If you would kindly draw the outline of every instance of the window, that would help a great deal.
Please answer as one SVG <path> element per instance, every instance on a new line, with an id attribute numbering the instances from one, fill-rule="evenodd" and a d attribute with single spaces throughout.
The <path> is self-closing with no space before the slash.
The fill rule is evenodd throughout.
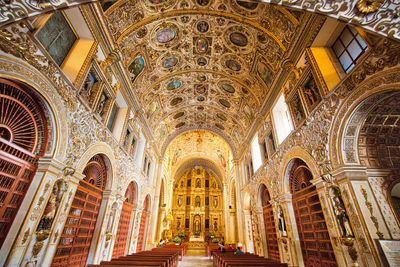
<path id="1" fill-rule="evenodd" d="M 262 154 L 264 160 L 268 160 L 267 144 L 265 140 L 263 140 L 260 145 L 261 146 L 261 150 Z"/>
<path id="2" fill-rule="evenodd" d="M 127 129 L 125 135 L 123 145 L 125 147 L 127 146 L 129 141 L 130 135 L 131 133 L 129 129 Z"/>
<path id="3" fill-rule="evenodd" d="M 268 137 L 269 145 L 271 153 L 271 154 L 275 152 L 276 149 L 275 146 L 274 140 L 273 133 L 271 132 Z"/>
<path id="4" fill-rule="evenodd" d="M 62 12 L 55 12 L 46 22 L 36 35 L 36 37 L 53 59 L 59 67 L 61 65 L 68 54 L 73 45 L 78 38 L 77 37 L 66 18 Z"/>
<path id="5" fill-rule="evenodd" d="M 262 166 L 262 160 L 260 148 L 257 134 L 256 134 L 253 139 L 251 145 L 251 151 L 253 166 L 254 169 L 253 170 L 255 173 L 258 169 L 258 168 Z"/>
<path id="6" fill-rule="evenodd" d="M 345 72 L 348 73 L 354 66 L 361 55 L 368 49 L 367 45 L 355 29 L 350 27 L 346 26 L 332 47 L 334 52 L 338 58 Z"/>
<path id="7" fill-rule="evenodd" d="M 114 126 L 114 122 L 119 109 L 117 105 L 115 104 L 114 104 L 112 109 L 107 125 L 107 127 L 111 132 Z"/>
<path id="8" fill-rule="evenodd" d="M 283 142 L 293 129 L 293 125 L 286 102 L 285 101 L 283 93 L 281 93 L 281 94 L 274 106 L 272 110 L 272 111 L 274 122 L 279 144 Z"/>

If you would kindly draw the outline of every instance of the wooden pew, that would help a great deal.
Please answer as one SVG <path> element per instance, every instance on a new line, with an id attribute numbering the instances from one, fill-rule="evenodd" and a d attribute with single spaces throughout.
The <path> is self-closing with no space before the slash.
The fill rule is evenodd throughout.
<path id="1" fill-rule="evenodd" d="M 165 245 L 160 248 L 183 248 L 184 252 L 183 250 L 184 255 L 186 255 L 187 249 L 187 245 L 185 244 L 180 245 L 172 244 L 167 244 L 169 245 Z"/>
<path id="2" fill-rule="evenodd" d="M 219 252 L 213 252 L 213 266 L 218 267 L 225 267 L 244 266 L 248 267 L 253 266 L 260 266 L 283 267 L 287 267 L 287 263 L 280 263 L 251 253 L 237 254 L 237 255 L 231 252 L 227 252 L 223 253 Z"/>
<path id="3" fill-rule="evenodd" d="M 207 254 L 209 258 L 210 259 L 211 259 L 212 253 L 212 251 L 218 249 L 219 245 L 217 244 L 210 244 L 208 245 L 207 246 Z"/>
<path id="4" fill-rule="evenodd" d="M 174 251 L 179 253 L 180 257 L 180 261 L 184 260 L 183 259 L 184 252 L 184 248 L 180 247 L 163 247 L 159 248 L 153 248 L 152 251 Z"/>

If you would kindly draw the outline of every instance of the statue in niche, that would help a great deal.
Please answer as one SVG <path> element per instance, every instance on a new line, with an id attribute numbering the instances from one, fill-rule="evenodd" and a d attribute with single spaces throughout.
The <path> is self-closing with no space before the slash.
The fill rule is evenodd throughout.
<path id="1" fill-rule="evenodd" d="M 50 196 L 39 223 L 36 231 L 39 232 L 43 231 L 48 232 L 50 231 L 52 224 L 54 218 L 57 211 L 62 198 L 63 194 L 64 193 L 66 188 L 65 183 L 63 180 L 59 180 L 54 183 L 53 189 Z"/>
<path id="2" fill-rule="evenodd" d="M 179 207 L 180 206 L 182 205 L 182 199 L 183 198 L 179 197 L 177 202 Z"/>
<path id="3" fill-rule="evenodd" d="M 217 232 L 218 230 L 218 225 L 217 220 L 214 220 L 214 231 Z"/>
<path id="4" fill-rule="evenodd" d="M 193 231 L 196 232 L 200 232 L 201 230 L 200 218 L 197 214 L 197 216 L 195 216 L 193 226 Z"/>
<path id="5" fill-rule="evenodd" d="M 184 186 L 184 181 L 182 180 L 180 184 L 180 187 L 183 188 Z"/>
<path id="6" fill-rule="evenodd" d="M 314 103 L 317 102 L 319 97 L 318 96 L 317 89 L 318 91 L 316 84 L 315 85 L 315 80 L 311 77 L 307 83 L 304 86 L 303 92 L 306 99 L 309 105 L 309 106 L 313 106 Z"/>
<path id="7" fill-rule="evenodd" d="M 212 184 L 212 188 L 215 189 L 216 187 L 216 183 L 214 181 Z"/>
<path id="8" fill-rule="evenodd" d="M 197 179 L 196 182 L 196 188 L 200 188 L 201 187 L 201 183 L 200 179 Z"/>
<path id="9" fill-rule="evenodd" d="M 343 237 L 354 237 L 354 236 L 348 216 L 346 211 L 344 205 L 339 189 L 334 186 L 329 188 L 329 195 L 331 199 L 335 215 L 339 223 L 339 226 L 342 233 Z"/>
<path id="10" fill-rule="evenodd" d="M 177 221 L 177 225 L 176 229 L 179 230 L 181 225 L 181 224 L 180 220 Z"/>
<path id="11" fill-rule="evenodd" d="M 214 197 L 213 204 L 216 209 L 218 205 L 218 198 L 216 197 Z"/>
<path id="12" fill-rule="evenodd" d="M 98 106 L 96 110 L 96 113 L 102 117 L 104 115 L 106 102 L 107 100 L 107 96 L 103 93 L 100 98 L 100 100 Z"/>
<path id="13" fill-rule="evenodd" d="M 195 201 L 195 207 L 200 207 L 200 196 L 196 196 Z"/>
<path id="14" fill-rule="evenodd" d="M 286 225 L 284 216 L 283 211 L 281 206 L 279 205 L 277 208 L 277 214 L 279 223 L 278 227 L 282 234 L 282 236 L 285 236 L 286 238 L 287 234 Z"/>

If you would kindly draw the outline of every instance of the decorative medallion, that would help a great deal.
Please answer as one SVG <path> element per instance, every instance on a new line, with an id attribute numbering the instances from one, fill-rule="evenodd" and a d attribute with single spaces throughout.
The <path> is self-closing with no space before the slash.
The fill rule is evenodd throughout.
<path id="1" fill-rule="evenodd" d="M 183 112 L 179 112 L 177 113 L 172 117 L 175 119 L 177 119 L 181 117 L 186 113 Z"/>
<path id="2" fill-rule="evenodd" d="M 228 108 L 230 108 L 231 105 L 230 102 L 226 101 L 228 100 L 223 99 L 219 99 L 219 103 L 225 107 Z"/>
<path id="3" fill-rule="evenodd" d="M 235 32 L 230 34 L 230 41 L 234 44 L 241 47 L 245 47 L 248 43 L 248 40 L 246 36 L 242 33 L 238 32 Z"/>
<path id="4" fill-rule="evenodd" d="M 206 116 L 206 114 L 202 112 L 200 112 L 196 114 L 197 121 L 198 120 L 205 120 Z"/>
<path id="5" fill-rule="evenodd" d="M 198 0 L 195 2 L 201 6 L 207 6 L 209 4 L 210 0 Z"/>
<path id="6" fill-rule="evenodd" d="M 272 80 L 272 76 L 273 74 L 267 65 L 263 62 L 259 62 L 257 66 L 257 72 L 260 78 L 263 80 L 267 87 L 269 87 Z"/>
<path id="7" fill-rule="evenodd" d="M 234 93 L 235 91 L 234 87 L 230 84 L 228 83 L 222 83 L 221 86 L 222 89 L 229 93 Z"/>
<path id="8" fill-rule="evenodd" d="M 183 101 L 184 100 L 180 97 L 176 97 L 178 98 L 173 98 L 175 99 L 171 100 L 170 104 L 171 106 L 175 106 Z"/>
<path id="9" fill-rule="evenodd" d="M 170 57 L 172 58 L 168 58 L 163 61 L 162 64 L 163 67 L 169 69 L 167 68 L 172 68 L 174 66 L 178 63 L 178 58 L 176 57 Z"/>
<path id="10" fill-rule="evenodd" d="M 148 32 L 146 27 L 143 27 L 139 29 L 136 33 L 136 37 L 140 39 L 144 38 L 147 34 L 147 32 Z"/>
<path id="11" fill-rule="evenodd" d="M 205 97 L 201 95 L 197 97 L 197 99 L 199 102 L 203 102 L 205 99 Z"/>
<path id="12" fill-rule="evenodd" d="M 139 56 L 137 56 L 129 66 L 128 68 L 129 72 L 135 75 L 136 76 L 142 72 L 144 68 L 144 61 L 143 57 Z"/>
<path id="13" fill-rule="evenodd" d="M 254 2 L 237 1 L 236 1 L 238 5 L 247 9 L 252 10 L 256 9 L 258 7 L 258 3 Z"/>
<path id="14" fill-rule="evenodd" d="M 197 109 L 200 110 L 204 110 L 204 106 L 198 106 Z"/>
<path id="15" fill-rule="evenodd" d="M 204 75 L 198 75 L 197 78 L 198 81 L 203 82 L 206 80 L 206 76 Z"/>
<path id="16" fill-rule="evenodd" d="M 216 114 L 217 118 L 221 119 L 219 120 L 227 121 L 227 120 L 226 116 L 220 113 L 218 113 Z"/>
<path id="17" fill-rule="evenodd" d="M 206 21 L 201 21 L 197 23 L 197 30 L 202 33 L 204 33 L 208 31 L 209 29 L 209 23 Z"/>
<path id="18" fill-rule="evenodd" d="M 196 45 L 196 49 L 198 53 L 203 54 L 207 52 L 208 48 L 209 47 L 208 42 L 206 38 L 200 38 L 198 39 L 197 40 Z"/>
<path id="19" fill-rule="evenodd" d="M 198 57 L 197 64 L 200 66 L 205 66 L 207 63 L 207 59 L 204 57 L 200 57 L 199 59 Z"/>
<path id="20" fill-rule="evenodd" d="M 225 129 L 221 124 L 217 123 L 216 122 L 215 126 L 222 130 L 226 130 Z"/>
<path id="21" fill-rule="evenodd" d="M 232 70 L 235 71 L 239 71 L 241 70 L 241 66 L 239 62 L 235 60 L 230 59 L 226 61 L 226 67 L 227 67 Z"/>
<path id="22" fill-rule="evenodd" d="M 185 125 L 185 122 L 182 122 L 178 123 L 175 127 L 175 128 L 179 128 Z"/>
<path id="23" fill-rule="evenodd" d="M 195 85 L 196 92 L 199 94 L 205 94 L 206 90 L 206 86 L 203 84 L 199 84 Z"/>
<path id="24" fill-rule="evenodd" d="M 358 10 L 362 13 L 367 13 L 365 14 L 371 13 L 376 11 L 381 7 L 384 2 L 384 0 L 373 0 L 375 1 L 369 0 L 358 0 L 357 5 Z"/>
<path id="25" fill-rule="evenodd" d="M 179 88 L 181 85 L 181 81 L 174 81 L 170 82 L 167 86 L 167 90 L 173 90 Z"/>
<path id="26" fill-rule="evenodd" d="M 176 35 L 176 34 L 175 30 L 171 29 L 165 29 L 163 30 L 157 34 L 157 40 L 161 43 L 166 43 L 174 39 Z"/>

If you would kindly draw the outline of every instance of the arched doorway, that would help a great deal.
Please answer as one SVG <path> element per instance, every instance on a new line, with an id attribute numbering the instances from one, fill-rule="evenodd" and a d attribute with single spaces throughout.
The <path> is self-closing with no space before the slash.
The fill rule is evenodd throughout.
<path id="1" fill-rule="evenodd" d="M 95 155 L 88 162 L 83 172 L 85 176 L 83 180 L 80 181 L 73 200 L 71 206 L 55 255 L 53 259 L 52 266 L 85 266 L 87 259 L 100 207 L 102 199 L 102 194 L 107 181 L 107 169 L 105 161 L 102 155 Z"/>
<path id="2" fill-rule="evenodd" d="M 145 234 L 147 219 L 150 206 L 150 197 L 151 196 L 147 195 L 144 201 L 143 208 L 140 225 L 138 238 L 136 252 L 139 252 L 143 250 L 144 243 L 146 239 Z"/>
<path id="3" fill-rule="evenodd" d="M 301 245 L 303 256 L 305 266 L 337 266 L 336 259 L 331 245 L 330 238 L 324 216 L 317 191 L 315 186 L 310 182 L 313 178 L 311 171 L 304 161 L 300 159 L 294 159 L 290 170 L 289 177 L 290 189 L 293 196 L 293 206 Z"/>
<path id="4" fill-rule="evenodd" d="M 266 238 L 268 253 L 268 258 L 272 259 L 276 261 L 280 262 L 280 257 L 276 230 L 273 210 L 272 205 L 270 202 L 271 199 L 268 190 L 263 183 L 260 187 L 260 192 L 261 202 L 263 210 L 263 215 L 265 230 Z"/>
<path id="5" fill-rule="evenodd" d="M 36 171 L 38 158 L 44 154 L 48 137 L 47 122 L 44 113 L 38 100 L 26 90 L 16 84 L 0 78 L 0 105 L 1 109 L 0 124 L 0 223 L 0 248 L 1 248 L 33 178 Z"/>
<path id="6" fill-rule="evenodd" d="M 125 200 L 122 207 L 121 214 L 119 220 L 116 238 L 114 245 L 113 251 L 112 258 L 117 258 L 125 255 L 125 250 L 127 243 L 128 236 L 132 213 L 134 205 L 135 199 L 135 186 L 133 182 L 131 182 L 128 187 L 125 193 Z"/>

